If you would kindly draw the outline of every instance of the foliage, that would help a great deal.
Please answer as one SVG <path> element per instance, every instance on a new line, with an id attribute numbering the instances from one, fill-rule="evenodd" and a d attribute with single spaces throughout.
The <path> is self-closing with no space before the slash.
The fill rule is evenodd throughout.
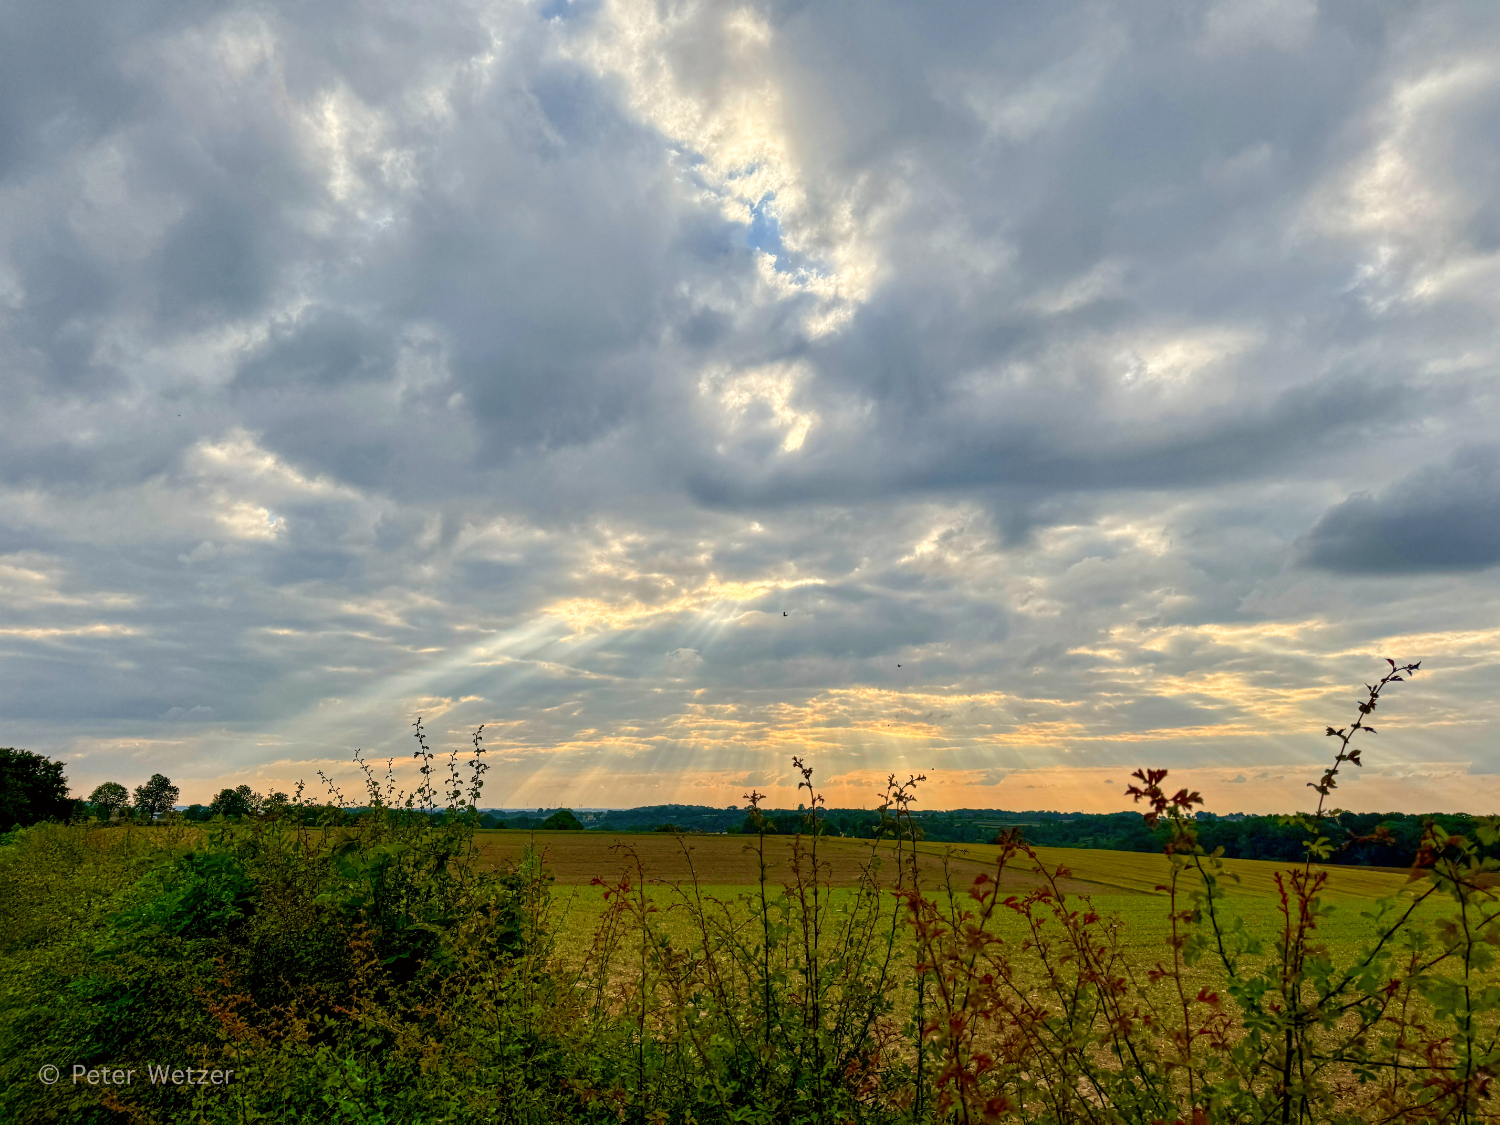
<path id="1" fill-rule="evenodd" d="M 135 809 L 148 823 L 157 817 L 171 811 L 179 795 L 179 789 L 165 776 L 156 772 L 142 785 L 135 789 Z"/>
<path id="2" fill-rule="evenodd" d="M 262 800 L 259 794 L 252 791 L 249 785 L 243 784 L 235 788 L 224 788 L 214 798 L 207 809 L 211 816 L 238 817 L 249 816 L 259 811 Z"/>
<path id="3" fill-rule="evenodd" d="M 129 807 L 130 797 L 128 790 L 122 785 L 116 782 L 105 782 L 96 787 L 88 799 L 88 803 L 94 815 L 101 820 L 108 820 L 125 811 Z"/>
<path id="4" fill-rule="evenodd" d="M 482 816 L 480 822 L 482 827 L 494 829 L 564 831 L 583 831 L 586 827 L 570 809 L 560 809 L 545 817 L 519 817 L 506 819 L 490 814 Z"/>
<path id="5" fill-rule="evenodd" d="M 69 798 L 63 763 L 23 750 L 12 748 L 0 748 L 0 832 L 48 819 L 65 819 L 72 813 L 73 803 Z"/>
<path id="6" fill-rule="evenodd" d="M 1371 909 L 1359 948 L 1327 943 L 1326 861 L 1341 845 L 1341 821 L 1325 806 L 1384 692 L 1417 669 L 1395 667 L 1361 699 L 1358 721 L 1337 731 L 1336 760 L 1315 785 L 1319 807 L 1293 822 L 1305 842 L 1300 863 L 1277 872 L 1274 927 L 1248 924 L 1223 855 L 1204 847 L 1197 794 L 1166 787 L 1166 771 L 1141 769 L 1130 791 L 1147 807 L 1141 826 L 1165 843 L 1165 945 L 1144 961 L 1129 948 L 1124 919 L 1104 915 L 1014 831 L 986 874 L 934 876 L 915 799 L 924 778 L 888 779 L 866 865 L 854 888 L 833 892 L 826 839 L 835 829 L 806 763 L 794 759 L 805 795 L 785 880 L 770 878 L 776 816 L 749 792 L 746 843 L 760 876 L 746 893 L 716 898 L 697 877 L 657 888 L 634 846 L 618 847 L 625 873 L 600 885 L 606 904 L 585 957 L 563 958 L 554 942 L 557 912 L 543 852 L 534 842 L 512 863 L 487 869 L 474 842 L 484 772 L 481 730 L 465 767 L 450 753 L 445 784 L 417 723 L 421 785 L 408 795 L 358 757 L 367 790 L 361 805 L 269 799 L 258 817 L 142 829 L 49 824 L 14 833 L 0 851 L 0 1119 L 21 1121 L 674 1122 L 1076 1122 L 1119 1123 L 1476 1121 L 1494 1119 L 1500 1007 L 1493 952 L 1500 941 L 1495 822 L 1473 820 L 1471 835 L 1428 829 L 1409 888 Z M 42 1084 L 33 1077 L 43 1065 L 232 1068 L 224 1086 Z"/>

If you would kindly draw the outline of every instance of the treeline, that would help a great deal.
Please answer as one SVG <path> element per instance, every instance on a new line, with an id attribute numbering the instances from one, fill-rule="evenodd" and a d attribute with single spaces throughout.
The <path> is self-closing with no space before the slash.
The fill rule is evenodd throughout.
<path id="1" fill-rule="evenodd" d="M 267 817 L 311 825 L 348 826 L 369 813 L 367 808 L 307 802 L 276 790 L 263 795 L 247 785 L 223 789 L 207 804 L 196 803 L 177 811 L 179 788 L 158 772 L 132 790 L 117 782 L 102 783 L 85 800 L 70 796 L 63 763 L 16 748 L 0 748 L 0 833 L 39 822 L 78 819 L 151 823 L 173 814 L 194 823 Z M 1097 814 L 988 809 L 911 812 L 911 821 L 924 840 L 960 844 L 990 842 L 1014 834 L 1033 846 L 1159 852 L 1165 841 L 1163 827 L 1151 828 L 1137 812 Z M 488 829 L 749 834 L 758 831 L 756 820 L 742 808 L 667 804 L 623 810 L 583 811 L 538 809 L 535 817 L 508 810 L 487 810 L 480 815 L 480 826 Z M 1334 847 L 1330 863 L 1403 868 L 1414 863 L 1429 824 L 1455 835 L 1471 832 L 1472 818 L 1466 814 L 1344 813 L 1327 819 Z M 1209 852 L 1222 847 L 1225 858 L 1294 862 L 1304 855 L 1307 833 L 1287 816 L 1220 815 L 1201 812 L 1194 819 L 1200 842 Z M 820 831 L 831 836 L 873 840 L 883 829 L 879 810 L 819 809 Z M 800 806 L 795 810 L 764 810 L 759 814 L 768 833 L 795 834 L 806 829 L 806 811 Z"/>
<path id="2" fill-rule="evenodd" d="M 1160 852 L 1165 842 L 1165 827 L 1150 827 L 1138 812 L 1094 814 L 1030 810 L 963 809 L 911 813 L 911 822 L 928 842 L 989 843 L 1009 833 L 1034 846 L 1145 852 Z M 1334 849 L 1329 862 L 1380 867 L 1408 867 L 1414 862 L 1429 824 L 1452 835 L 1473 832 L 1473 818 L 1465 814 L 1344 813 L 1326 818 Z M 1226 858 L 1295 862 L 1304 856 L 1308 833 L 1288 816 L 1199 813 L 1193 821 L 1201 843 L 1210 852 L 1222 846 Z M 679 805 L 660 805 L 582 815 L 582 828 L 615 832 L 662 831 L 746 834 L 757 832 L 756 820 L 742 809 Z M 836 808 L 818 811 L 820 830 L 832 836 L 873 840 L 883 829 L 880 811 Z M 760 815 L 768 832 L 787 835 L 805 831 L 806 812 L 802 808 L 763 810 Z M 493 826 L 533 827 L 529 824 L 510 822 Z"/>
<path id="3" fill-rule="evenodd" d="M 1007 829 L 990 830 L 989 824 L 1008 821 L 1025 841 L 1036 846 L 1147 852 L 1160 852 L 1166 840 L 1166 830 L 1161 824 L 1152 829 L 1138 813 L 1082 814 L 969 812 L 916 814 L 914 818 L 927 840 L 953 842 L 992 840 Z M 1436 826 L 1451 836 L 1473 833 L 1474 818 L 1463 814 L 1347 813 L 1327 817 L 1324 828 L 1334 849 L 1327 861 L 1340 864 L 1386 867 L 1408 867 L 1417 859 L 1427 827 Z M 1199 842 L 1210 853 L 1221 847 L 1226 858 L 1295 862 L 1304 857 L 1309 833 L 1293 817 L 1237 815 L 1226 817 L 1201 812 L 1193 819 Z"/>
<path id="4" fill-rule="evenodd" d="M 71 797 L 62 762 L 16 748 L 0 748 L 0 832 L 47 821 L 65 821 L 77 819 L 117 820 L 124 818 L 149 822 L 171 811 L 180 791 L 164 775 L 157 773 L 135 788 L 134 795 L 118 782 L 106 782 L 97 787 L 87 800 Z"/>
<path id="5" fill-rule="evenodd" d="M 569 809 L 560 809 L 548 815 L 539 809 L 540 816 L 532 817 L 524 815 L 506 818 L 492 812 L 483 813 L 479 826 L 488 829 L 537 830 L 550 831 L 582 831 L 585 827 Z"/>

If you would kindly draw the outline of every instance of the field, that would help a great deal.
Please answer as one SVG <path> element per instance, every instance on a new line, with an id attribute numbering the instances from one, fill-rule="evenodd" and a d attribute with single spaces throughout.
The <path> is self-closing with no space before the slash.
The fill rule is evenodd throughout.
<path id="1" fill-rule="evenodd" d="M 637 855 L 647 880 L 664 883 L 696 877 L 703 884 L 747 887 L 758 880 L 758 864 L 752 836 L 678 836 L 662 833 L 620 835 L 591 832 L 527 832 L 494 830 L 476 832 L 476 840 L 490 864 L 518 856 L 529 843 L 539 849 L 558 885 L 589 884 L 596 876 L 607 881 L 633 866 Z M 1037 857 L 1050 868 L 1064 868 L 1071 873 L 1059 883 L 1069 894 L 1156 895 L 1169 874 L 1169 863 L 1162 854 L 1038 847 Z M 919 842 L 923 879 L 940 879 L 945 862 L 953 872 L 955 885 L 967 887 L 978 873 L 994 874 L 998 845 L 949 845 Z M 852 886 L 872 857 L 880 857 L 888 869 L 893 863 L 890 845 L 874 846 L 868 841 L 824 837 L 819 842 L 820 860 L 827 863 L 825 878 L 835 887 Z M 1396 892 L 1407 882 L 1406 873 L 1382 869 L 1329 866 L 1329 895 L 1338 899 L 1371 900 Z M 1262 897 L 1276 894 L 1275 874 L 1286 866 L 1266 861 L 1234 860 L 1226 865 L 1241 881 L 1228 887 L 1231 892 Z M 790 877 L 791 836 L 767 836 L 768 878 L 778 882 Z M 1040 881 L 1022 864 L 1010 865 L 1001 885 L 1021 890 Z"/>
<path id="2" fill-rule="evenodd" d="M 691 940 L 688 900 L 696 879 L 696 892 L 725 904 L 737 918 L 750 918 L 759 866 L 754 837 L 556 832 L 482 831 L 476 839 L 487 866 L 518 859 L 528 844 L 536 847 L 554 881 L 554 921 L 558 951 L 564 964 L 577 965 L 587 952 L 605 907 L 604 890 L 592 880 L 612 885 L 628 874 L 633 882 L 644 876 L 647 894 L 656 905 L 663 934 L 684 944 Z M 1086 896 L 1100 914 L 1121 919 L 1121 944 L 1143 972 L 1163 956 L 1170 928 L 1164 885 L 1169 877 L 1169 861 L 1161 854 L 1039 847 L 1037 858 L 1055 872 L 1060 868 L 1070 873 L 1056 882 L 1069 895 Z M 1369 934 L 1366 912 L 1377 899 L 1397 893 L 1409 884 L 1405 871 L 1332 866 L 1324 899 L 1330 911 L 1319 923 L 1319 939 L 1336 956 L 1353 953 Z M 1275 877 L 1286 865 L 1242 859 L 1225 864 L 1239 882 L 1226 881 L 1235 914 L 1264 939 L 1272 939 L 1282 924 Z M 964 892 L 981 872 L 994 876 L 999 846 L 934 844 L 918 843 L 920 874 L 930 893 L 941 893 L 945 864 L 957 891 Z M 819 841 L 820 866 L 838 904 L 845 901 L 873 858 L 887 875 L 896 868 L 891 846 L 850 839 L 825 838 Z M 767 878 L 774 893 L 791 879 L 792 836 L 767 836 Z M 1000 880 L 1005 895 L 1023 894 L 1043 881 L 1029 860 L 1008 864 Z M 1022 919 L 1001 917 L 996 932 L 1019 936 Z M 1198 877 L 1187 875 L 1182 889 L 1193 890 Z"/>

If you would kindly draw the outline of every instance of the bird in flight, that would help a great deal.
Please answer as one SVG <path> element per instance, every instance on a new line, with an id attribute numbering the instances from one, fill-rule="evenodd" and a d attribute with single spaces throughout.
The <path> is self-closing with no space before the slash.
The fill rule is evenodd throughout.
<path id="1" fill-rule="evenodd" d="M 783 611 L 783 617 L 787 617 L 788 615 L 786 611 Z"/>

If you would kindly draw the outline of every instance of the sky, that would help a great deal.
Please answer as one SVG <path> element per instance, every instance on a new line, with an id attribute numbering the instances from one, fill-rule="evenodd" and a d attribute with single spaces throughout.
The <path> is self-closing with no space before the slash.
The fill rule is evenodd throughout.
<path id="1" fill-rule="evenodd" d="M 323 797 L 320 771 L 357 794 L 356 749 L 409 784 L 416 717 L 441 753 L 483 728 L 490 764 L 482 805 L 740 804 L 750 788 L 795 805 L 794 755 L 807 760 L 830 806 L 873 807 L 886 776 L 924 774 L 919 807 L 1121 810 L 1132 769 L 1164 767 L 1219 812 L 1303 809 L 1359 694 L 1394 659 L 1423 669 L 1387 692 L 1361 770 L 1346 769 L 1333 801 L 1360 810 L 1500 812 L 1500 7 L 1481 3 L 1264 0 L 1015 3 L 356 0 L 0 5 L 0 742 L 62 759 L 75 792 L 167 773 L 189 803 L 241 783 Z"/>

